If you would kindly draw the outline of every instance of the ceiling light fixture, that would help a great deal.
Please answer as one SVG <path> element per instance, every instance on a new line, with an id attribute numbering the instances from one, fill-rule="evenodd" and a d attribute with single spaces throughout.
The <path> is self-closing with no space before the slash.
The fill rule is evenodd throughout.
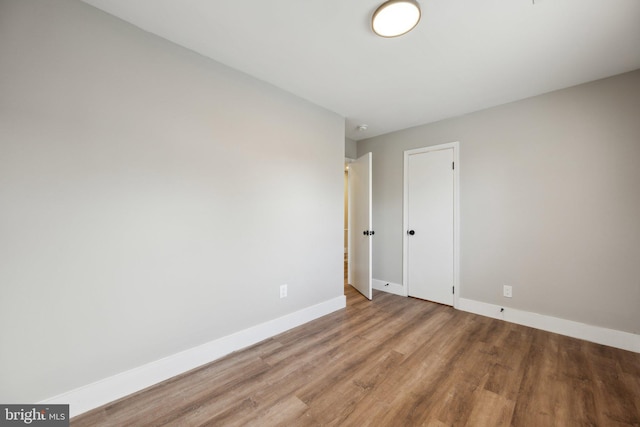
<path id="1" fill-rule="evenodd" d="M 375 33 L 382 37 L 396 37 L 405 34 L 413 29 L 419 23 L 421 16 L 421 12 L 419 4 L 413 0 L 388 0 L 377 8 L 372 17 L 372 28 Z"/>

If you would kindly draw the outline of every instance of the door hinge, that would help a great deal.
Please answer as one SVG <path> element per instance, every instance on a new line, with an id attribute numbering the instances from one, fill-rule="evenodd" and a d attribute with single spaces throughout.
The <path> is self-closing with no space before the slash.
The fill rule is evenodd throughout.
<path id="1" fill-rule="evenodd" d="M 452 170 L 455 170 L 455 162 L 452 162 Z"/>
<path id="2" fill-rule="evenodd" d="M 452 294 L 455 294 L 455 287 L 452 287 Z"/>

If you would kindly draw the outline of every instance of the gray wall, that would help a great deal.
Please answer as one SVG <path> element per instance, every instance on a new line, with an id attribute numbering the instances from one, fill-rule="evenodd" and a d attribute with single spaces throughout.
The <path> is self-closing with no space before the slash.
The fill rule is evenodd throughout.
<path id="1" fill-rule="evenodd" d="M 640 70 L 428 125 L 413 128 L 358 142 L 358 155 L 373 152 L 374 224 L 374 278 L 402 284 L 402 224 L 403 150 L 456 141 L 460 141 L 461 247 L 461 297 L 634 333 L 640 332 L 640 75 Z M 513 285 L 513 299 L 502 298 L 502 285 Z"/>
<path id="2" fill-rule="evenodd" d="M 138 29 L 85 4 L 67 0 L 1 0 L 0 5 L 0 333 L 0 402 L 35 402 L 275 318 L 342 295 L 344 119 L 339 116 Z M 289 298 L 279 300 L 279 284 L 289 283 Z"/>
<path id="3" fill-rule="evenodd" d="M 347 138 L 345 138 L 345 157 L 351 159 L 353 159 L 357 158 L 357 142 L 354 140 Z"/>

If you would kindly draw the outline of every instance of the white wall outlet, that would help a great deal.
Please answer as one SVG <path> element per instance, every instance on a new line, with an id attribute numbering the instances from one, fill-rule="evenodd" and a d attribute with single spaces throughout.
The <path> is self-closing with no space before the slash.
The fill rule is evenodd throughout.
<path id="1" fill-rule="evenodd" d="M 287 296 L 288 288 L 287 290 L 288 286 L 287 284 L 282 284 L 284 285 L 280 285 L 280 298 L 286 298 Z"/>
<path id="2" fill-rule="evenodd" d="M 512 286 L 505 285 L 504 287 L 503 285 L 503 296 L 509 298 L 513 297 L 512 296 Z"/>

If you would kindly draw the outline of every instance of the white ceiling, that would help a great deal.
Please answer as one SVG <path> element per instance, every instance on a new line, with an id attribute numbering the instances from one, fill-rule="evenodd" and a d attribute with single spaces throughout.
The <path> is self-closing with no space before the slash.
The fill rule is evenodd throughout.
<path id="1" fill-rule="evenodd" d="M 534 0 L 478 0 L 421 0 L 422 19 L 417 28 L 403 37 L 386 39 L 375 36 L 370 29 L 370 17 L 382 0 L 83 0 L 88 3 L 150 32 L 288 91 L 346 117 L 346 137 L 357 140 L 451 117 L 640 68 L 640 0 Z M 368 131 L 358 132 L 356 126 L 365 123 Z"/>

